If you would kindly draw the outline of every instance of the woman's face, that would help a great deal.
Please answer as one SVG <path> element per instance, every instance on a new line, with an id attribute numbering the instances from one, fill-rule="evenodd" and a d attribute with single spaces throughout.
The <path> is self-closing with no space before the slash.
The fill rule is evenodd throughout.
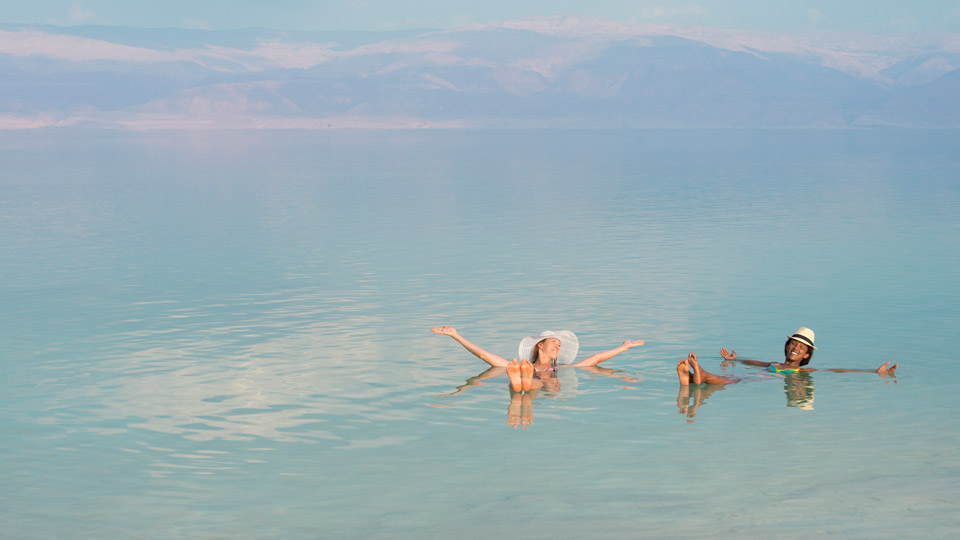
<path id="1" fill-rule="evenodd" d="M 546 360 L 552 362 L 556 360 L 559 354 L 561 343 L 559 339 L 555 338 L 548 338 L 538 343 L 538 346 L 540 350 L 538 358 L 541 360 Z"/>
<path id="2" fill-rule="evenodd" d="M 785 346 L 785 363 L 798 363 L 808 357 L 809 357 L 809 346 L 795 339 L 790 339 Z"/>

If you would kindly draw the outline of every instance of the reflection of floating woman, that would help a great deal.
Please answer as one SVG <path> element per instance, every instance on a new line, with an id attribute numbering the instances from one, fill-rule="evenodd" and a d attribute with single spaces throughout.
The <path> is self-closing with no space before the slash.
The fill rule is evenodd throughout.
<path id="1" fill-rule="evenodd" d="M 518 351 L 521 362 L 515 358 L 509 361 L 504 358 L 489 352 L 464 339 L 453 327 L 443 326 L 431 329 L 434 333 L 450 336 L 470 352 L 492 366 L 505 368 L 511 384 L 511 388 L 516 392 L 525 392 L 541 388 L 545 381 L 555 380 L 556 369 L 565 365 L 576 367 L 586 367 L 595 366 L 631 348 L 644 345 L 644 340 L 626 340 L 618 347 L 592 355 L 580 361 L 574 362 L 579 345 L 576 335 L 570 331 L 546 331 L 539 334 L 523 338 Z"/>
<path id="2" fill-rule="evenodd" d="M 812 360 L 813 352 L 817 349 L 814 345 L 814 332 L 809 328 L 801 327 L 793 335 L 789 336 L 784 346 L 785 359 L 783 363 L 765 362 L 739 359 L 734 351 L 729 351 L 725 348 L 721 348 L 721 354 L 726 361 L 737 361 L 747 365 L 763 367 L 778 373 L 796 373 L 818 371 L 817 369 L 803 367 Z M 695 354 L 691 352 L 686 359 L 681 360 L 677 365 L 678 376 L 681 385 L 696 384 L 729 384 L 739 382 L 740 378 L 717 375 L 710 373 L 699 366 Z M 873 370 L 849 369 L 827 369 L 819 371 L 846 372 L 858 372 L 877 373 L 883 376 L 894 375 L 898 364 L 890 366 L 888 362 Z"/>

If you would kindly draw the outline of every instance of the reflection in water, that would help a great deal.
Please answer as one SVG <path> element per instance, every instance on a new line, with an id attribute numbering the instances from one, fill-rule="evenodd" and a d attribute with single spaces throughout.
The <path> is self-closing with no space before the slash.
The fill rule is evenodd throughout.
<path id="1" fill-rule="evenodd" d="M 815 384 L 812 372 L 801 372 L 799 373 L 781 373 L 774 375 L 763 373 L 755 374 L 757 378 L 783 377 L 784 389 L 787 407 L 794 407 L 805 410 L 814 410 Z M 698 407 L 705 404 L 708 398 L 716 391 L 727 388 L 727 385 L 680 385 L 677 400 L 678 413 L 686 415 L 689 423 L 694 423 Z M 886 373 L 882 378 L 895 380 L 895 376 Z"/>
<path id="2" fill-rule="evenodd" d="M 784 389 L 787 407 L 794 407 L 805 410 L 813 410 L 813 406 L 815 394 L 815 384 L 812 372 L 786 373 L 769 374 L 765 373 L 754 373 L 749 377 L 740 380 L 745 381 L 759 379 L 782 378 L 784 383 Z M 686 415 L 688 424 L 694 422 L 699 406 L 706 404 L 707 400 L 715 391 L 725 389 L 729 385 L 713 385 L 709 384 L 697 385 L 680 385 L 677 400 L 678 413 Z M 729 369 L 734 363 L 724 361 L 721 365 L 725 374 L 729 374 Z M 896 381 L 896 377 L 892 373 L 880 374 L 883 379 Z"/>
<path id="3" fill-rule="evenodd" d="M 50 410 L 78 410 L 77 403 L 95 404 L 95 422 L 87 418 L 82 424 L 68 414 L 51 415 L 46 421 L 90 432 L 107 426 L 119 433 L 137 429 L 175 435 L 194 441 L 241 441 L 268 440 L 282 442 L 326 440 L 372 448 L 398 443 L 373 433 L 359 434 L 342 429 L 359 417 L 366 421 L 411 419 L 415 413 L 407 408 L 390 406 L 402 398 L 395 387 L 377 382 L 390 371 L 377 371 L 368 359 L 386 357 L 385 345 L 371 338 L 384 320 L 355 312 L 366 306 L 355 298 L 342 300 L 313 291 L 302 291 L 298 297 L 287 293 L 281 300 L 267 296 L 238 297 L 220 305 L 192 305 L 188 310 L 174 302 L 161 309 L 154 305 L 143 312 L 144 328 L 102 336 L 109 346 L 122 352 L 97 360 L 97 379 L 59 391 Z"/>
<path id="4" fill-rule="evenodd" d="M 812 374 L 808 372 L 801 373 L 786 373 L 774 375 L 772 377 L 782 376 L 784 380 L 784 389 L 788 407 L 795 407 L 806 410 L 813 410 L 814 392 L 815 387 Z M 704 385 L 680 385 L 677 398 L 678 413 L 686 415 L 688 423 L 694 423 L 698 409 L 702 405 L 706 404 L 707 399 L 716 391 L 726 389 L 729 385 L 702 384 Z M 757 378 L 767 379 L 772 376 L 764 373 L 757 373 Z M 729 364 L 723 365 L 725 373 Z"/>
<path id="5" fill-rule="evenodd" d="M 507 424 L 514 428 L 522 425 L 524 430 L 533 423 L 533 397 L 532 392 L 511 392 L 511 400 L 507 412 Z"/>
<path id="6" fill-rule="evenodd" d="M 698 408 L 706 403 L 707 399 L 716 391 L 725 389 L 726 385 L 680 385 L 677 400 L 678 413 L 686 415 L 688 423 L 694 423 Z"/>
<path id="7" fill-rule="evenodd" d="M 528 391 L 514 391 L 506 378 L 506 367 L 491 367 L 477 375 L 469 378 L 452 392 L 435 396 L 438 397 L 448 397 L 460 395 L 471 388 L 485 385 L 489 380 L 503 378 L 510 393 L 510 399 L 507 410 L 507 424 L 514 428 L 521 426 L 525 429 L 533 423 L 533 404 L 536 397 L 551 399 L 571 399 L 576 397 L 579 380 L 577 376 L 577 369 L 598 376 L 617 378 L 630 383 L 640 382 L 642 379 L 619 370 L 597 366 L 576 367 L 570 366 L 561 366 L 554 370 L 537 371 L 534 376 L 540 381 L 541 385 Z M 635 389 L 631 386 L 622 386 L 623 389 Z"/>
<path id="8" fill-rule="evenodd" d="M 453 392 L 438 395 L 435 397 L 448 397 L 460 394 L 471 388 L 478 386 L 482 386 L 487 383 L 483 382 L 488 379 L 496 378 L 505 376 L 506 372 L 506 369 L 502 367 L 491 367 L 475 376 L 468 378 L 464 384 L 457 387 Z"/>
<path id="9" fill-rule="evenodd" d="M 802 373 L 790 373 L 784 374 L 784 386 L 787 402 L 787 406 L 800 408 L 806 410 L 812 410 L 814 398 L 814 381 L 811 373 L 808 372 Z"/>

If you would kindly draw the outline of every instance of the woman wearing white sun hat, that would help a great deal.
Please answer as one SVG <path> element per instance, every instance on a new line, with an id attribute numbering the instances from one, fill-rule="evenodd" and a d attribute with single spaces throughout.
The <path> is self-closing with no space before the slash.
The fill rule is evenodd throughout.
<path id="1" fill-rule="evenodd" d="M 518 348 L 519 363 L 515 358 L 511 361 L 482 349 L 465 339 L 452 326 L 433 327 L 433 333 L 450 336 L 470 352 L 492 366 L 506 368 L 513 389 L 518 392 L 540 388 L 542 378 L 549 378 L 555 373 L 558 365 L 569 365 L 575 367 L 584 367 L 595 366 L 631 348 L 644 345 L 644 340 L 626 340 L 618 347 L 592 355 L 580 361 L 575 361 L 579 345 L 576 335 L 570 331 L 544 331 L 539 334 L 523 337 Z"/>

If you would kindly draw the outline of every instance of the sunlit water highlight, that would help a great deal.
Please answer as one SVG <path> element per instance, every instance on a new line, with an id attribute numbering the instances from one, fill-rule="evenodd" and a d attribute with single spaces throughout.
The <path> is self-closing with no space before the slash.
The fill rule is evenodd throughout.
<path id="1" fill-rule="evenodd" d="M 959 528 L 957 382 L 949 376 L 958 318 L 960 134 L 947 131 L 627 131 L 137 133 L 68 130 L 0 133 L 0 337 L 3 347 L 0 532 L 13 538 L 485 538 L 509 533 L 529 538 L 718 537 L 948 538 Z M 503 356 L 513 356 L 521 336 L 545 329 L 573 329 L 580 337 L 582 357 L 637 337 L 648 344 L 612 359 L 601 372 L 565 371 L 561 392 L 536 397 L 529 426 L 508 425 L 509 390 L 503 377 L 476 380 L 486 366 L 448 338 L 428 331 L 440 323 L 455 326 L 469 339 Z M 721 371 L 719 347 L 733 347 L 744 357 L 775 361 L 787 334 L 803 324 L 817 330 L 816 367 L 874 368 L 887 361 L 901 363 L 895 379 L 866 374 L 775 375 L 744 367 L 726 368 L 747 380 L 731 387 L 680 391 L 674 365 L 691 350 L 709 370 Z"/>

